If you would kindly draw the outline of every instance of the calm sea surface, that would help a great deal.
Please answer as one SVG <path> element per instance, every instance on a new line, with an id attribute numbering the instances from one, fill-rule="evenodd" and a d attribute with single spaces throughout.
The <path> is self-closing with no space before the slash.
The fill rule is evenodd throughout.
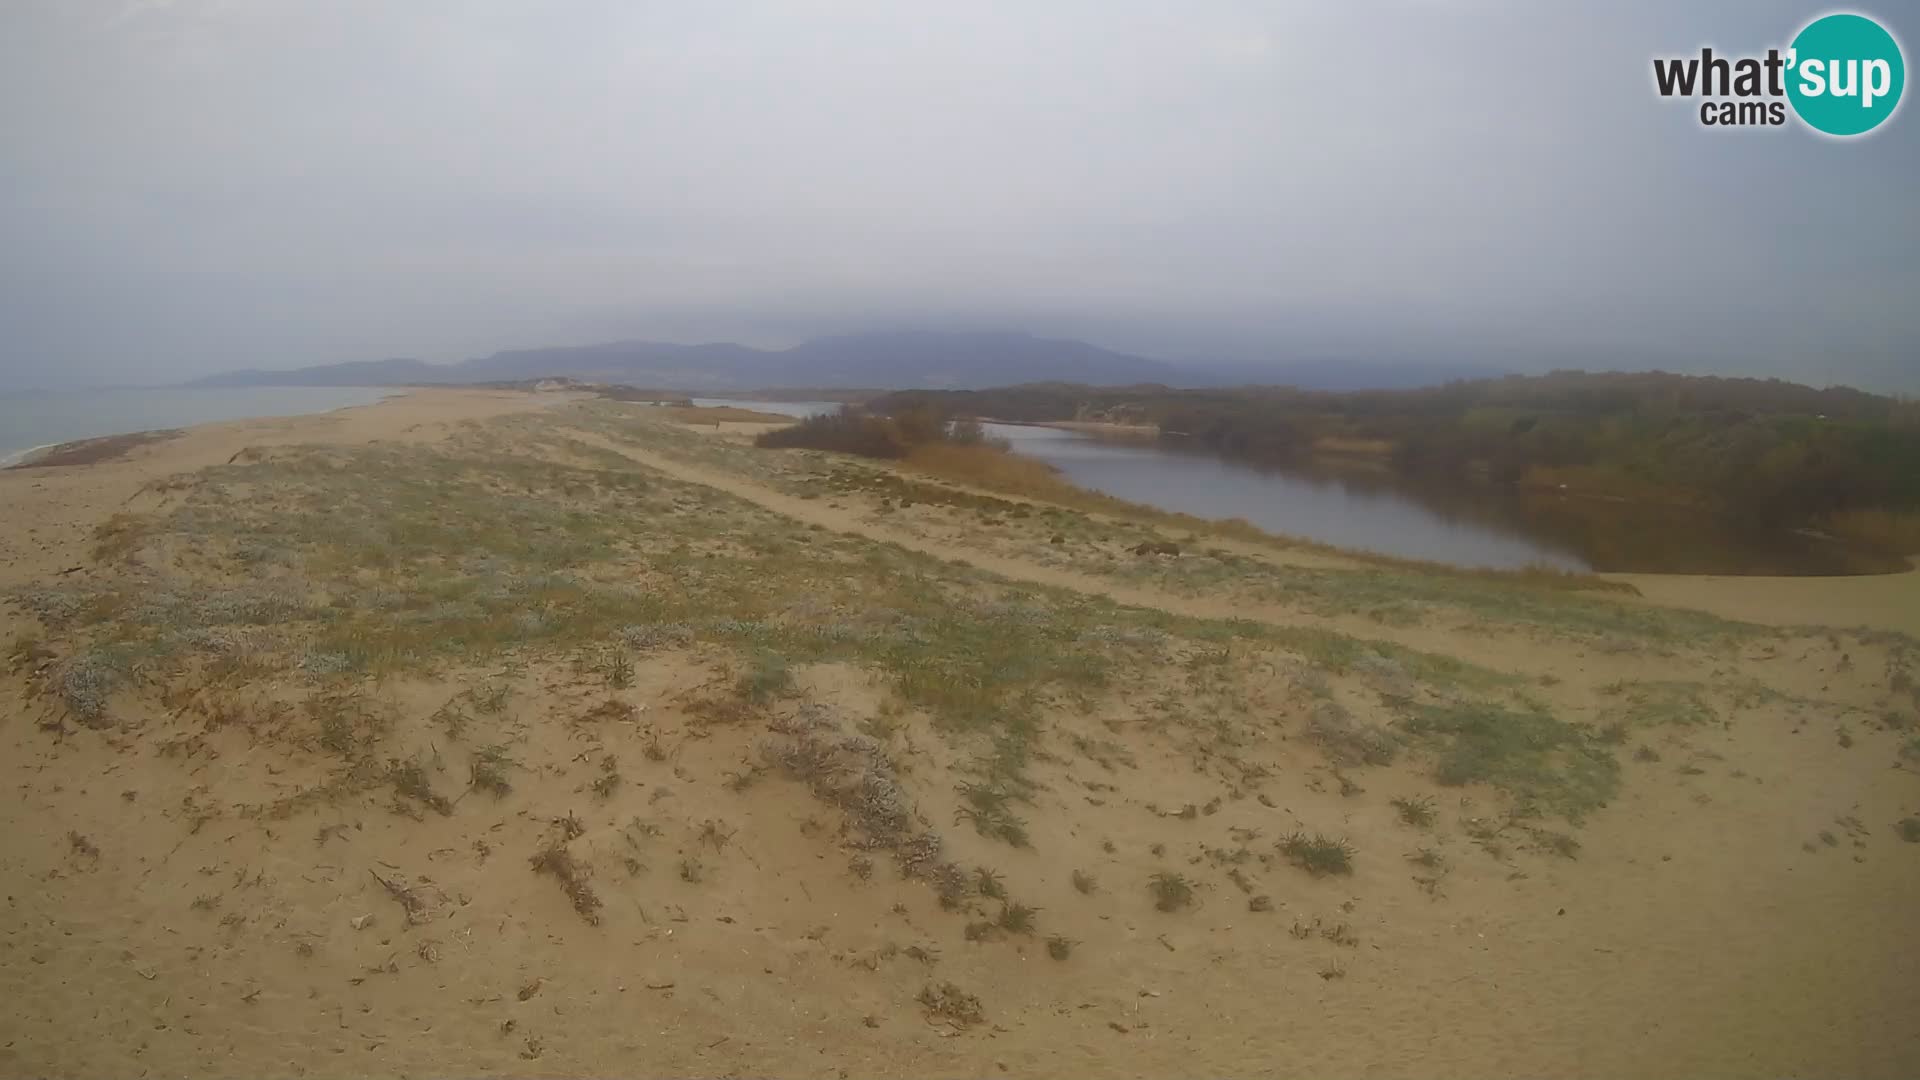
<path id="1" fill-rule="evenodd" d="M 377 388 L 262 387 L 258 388 L 214 388 L 118 389 L 0 394 L 0 465 L 8 464 L 30 449 L 80 439 L 236 419 L 308 414 L 375 402 L 400 391 Z"/>

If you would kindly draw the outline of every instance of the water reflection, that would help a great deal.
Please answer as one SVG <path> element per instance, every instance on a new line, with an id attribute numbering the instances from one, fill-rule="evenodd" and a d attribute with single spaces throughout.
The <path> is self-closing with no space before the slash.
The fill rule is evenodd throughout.
<path id="1" fill-rule="evenodd" d="M 1520 492 L 1483 485 L 1435 485 L 1404 477 L 1368 459 L 1333 459 L 1283 466 L 1228 459 L 1172 441 L 1107 438 L 1053 428 L 988 423 L 988 434 L 1008 440 L 1016 451 L 1049 462 L 1077 485 L 1163 509 L 1214 519 L 1242 518 L 1261 528 L 1343 547 L 1462 566 L 1509 569 L 1542 566 L 1573 570 L 1760 575 L 1858 574 L 1903 570 L 1905 564 L 1785 530 L 1756 530 L 1696 511 L 1549 493 Z M 833 401 L 783 402 L 696 398 L 695 405 L 729 405 L 802 418 L 840 408 Z"/>
<path id="2" fill-rule="evenodd" d="M 1548 493 L 1519 492 L 1481 485 L 1434 485 L 1416 482 L 1369 461 L 1318 461 L 1310 465 L 1267 465 L 1223 458 L 1173 442 L 1105 439 L 1057 429 L 993 423 L 989 433 L 1009 440 L 1017 451 L 1052 463 L 1068 479 L 1082 486 L 1165 509 L 1210 518 L 1241 517 L 1266 530 L 1389 555 L 1475 567 L 1516 568 L 1532 565 L 1577 570 L 1734 574 L 1848 574 L 1900 569 L 1896 564 L 1811 536 L 1780 530 L 1752 530 L 1700 512 Z"/>

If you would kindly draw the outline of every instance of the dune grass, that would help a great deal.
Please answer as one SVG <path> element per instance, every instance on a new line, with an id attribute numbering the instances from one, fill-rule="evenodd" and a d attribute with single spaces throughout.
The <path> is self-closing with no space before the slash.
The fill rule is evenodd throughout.
<path id="1" fill-rule="evenodd" d="M 474 431 L 446 450 L 399 446 L 284 451 L 199 473 L 174 510 L 120 531 L 200 551 L 215 567 L 247 555 L 250 581 L 239 587 L 188 573 L 41 588 L 14 598 L 57 622 L 94 630 L 91 659 L 67 659 L 75 711 L 94 717 L 143 653 L 214 662 L 234 654 L 242 634 L 253 661 L 316 681 L 434 671 L 530 653 L 576 657 L 616 689 L 633 677 L 630 652 L 659 642 L 724 644 L 745 654 L 742 694 L 763 701 L 784 687 L 788 665 L 837 659 L 869 664 L 885 672 L 900 697 L 958 728 L 1020 734 L 1043 686 L 1097 692 L 1108 685 L 1117 664 L 1169 637 L 1260 642 L 1297 652 L 1312 662 L 1340 668 L 1378 649 L 1401 657 L 1420 676 L 1464 680 L 1473 673 L 1452 661 L 1314 629 L 1171 617 L 1065 592 L 1013 587 L 971 570 L 873 542 L 815 534 L 738 499 L 606 462 L 564 439 L 551 445 L 592 465 L 516 456 L 498 432 Z"/>
<path id="2" fill-rule="evenodd" d="M 1435 753 L 1434 778 L 1445 787 L 1485 782 L 1512 795 L 1519 813 L 1552 812 L 1576 823 L 1617 795 L 1620 781 L 1620 763 L 1596 732 L 1534 708 L 1525 710 L 1480 703 L 1419 708 L 1407 722 L 1407 729 L 1431 745 Z"/>

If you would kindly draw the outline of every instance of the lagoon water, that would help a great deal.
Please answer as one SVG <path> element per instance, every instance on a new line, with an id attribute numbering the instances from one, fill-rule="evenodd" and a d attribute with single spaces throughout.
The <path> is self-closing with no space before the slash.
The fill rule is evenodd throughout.
<path id="1" fill-rule="evenodd" d="M 1398 475 L 1377 462 L 1326 460 L 1277 466 L 1226 458 L 1175 442 L 1112 439 L 1052 428 L 990 423 L 989 434 L 1009 440 L 1014 450 L 1050 463 L 1073 483 L 1138 503 L 1207 518 L 1242 518 L 1267 531 L 1398 557 L 1469 567 L 1511 569 L 1538 566 L 1569 570 L 1748 575 L 1837 575 L 1897 569 L 1884 558 L 1852 550 L 1820 537 L 1778 529 L 1756 528 L 1699 511 L 1475 484 L 1435 484 Z"/>
<path id="2" fill-rule="evenodd" d="M 1388 555 L 1478 567 L 1513 568 L 1533 565 L 1580 571 L 1592 568 L 1577 550 L 1496 520 L 1423 502 L 1375 477 L 1265 467 L 1204 453 L 1180 453 L 1161 443 L 1109 440 L 1053 428 L 989 423 L 988 434 L 1008 440 L 1015 451 L 1050 463 L 1075 484 L 1132 501 L 1210 519 L 1242 518 L 1267 531 Z"/>
<path id="3" fill-rule="evenodd" d="M 992 423 L 984 425 L 990 436 L 1006 440 L 1014 451 L 1046 462 L 1076 485 L 1156 508 L 1212 519 L 1241 518 L 1266 531 L 1357 550 L 1466 567 L 1504 569 L 1544 567 L 1566 570 L 1749 575 L 1838 575 L 1898 569 L 1887 561 L 1807 534 L 1750 527 L 1701 512 L 1543 492 L 1523 492 L 1481 484 L 1435 484 L 1397 475 L 1378 461 L 1332 460 L 1274 465 L 1231 458 L 1157 439 L 1119 439 L 1048 427 Z M 800 418 L 840 408 L 836 403 L 695 399 L 697 405 L 731 405 Z"/>
<path id="4" fill-rule="evenodd" d="M 371 403 L 401 391 L 388 388 L 258 387 L 250 388 L 128 388 L 0 394 L 0 467 L 34 448 L 81 439 L 236 419 L 309 414 Z"/>

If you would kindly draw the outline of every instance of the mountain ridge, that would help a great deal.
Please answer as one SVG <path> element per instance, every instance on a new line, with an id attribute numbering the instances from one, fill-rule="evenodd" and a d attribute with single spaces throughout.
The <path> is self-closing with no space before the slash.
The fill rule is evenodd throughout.
<path id="1" fill-rule="evenodd" d="M 1081 341 L 1009 331 L 908 331 L 870 332 L 817 338 L 783 349 L 763 349 L 731 342 L 677 343 L 638 340 L 506 350 L 446 365 L 407 358 L 359 361 L 282 370 L 245 369 L 206 376 L 184 384 L 192 387 L 427 385 L 558 377 L 669 387 L 685 391 L 741 392 L 771 386 L 874 387 L 908 390 L 976 389 L 1036 382 L 1062 382 L 1101 386 L 1154 384 L 1194 387 L 1245 384 L 1253 372 L 1247 368 L 1181 364 L 1112 350 Z M 1409 387 L 1499 372 L 1494 369 L 1387 364 L 1308 362 L 1271 370 L 1275 380 L 1314 389 Z"/>

